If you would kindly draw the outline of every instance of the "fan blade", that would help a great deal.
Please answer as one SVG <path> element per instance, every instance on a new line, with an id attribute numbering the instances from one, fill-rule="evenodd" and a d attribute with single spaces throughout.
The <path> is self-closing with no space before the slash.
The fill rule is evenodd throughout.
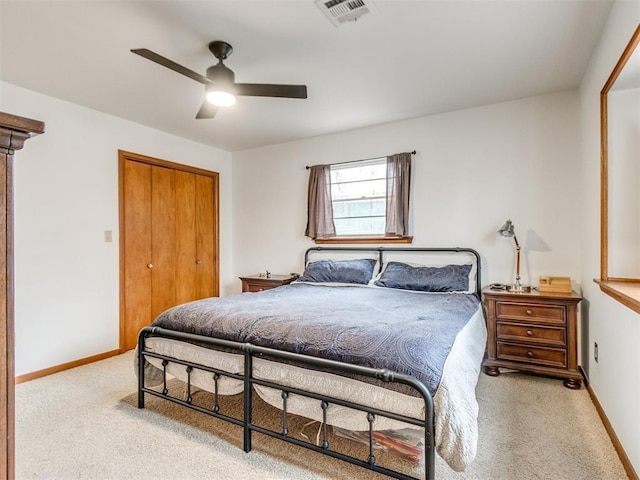
<path id="1" fill-rule="evenodd" d="M 195 119 L 209 119 L 214 118 L 217 112 L 218 108 L 206 100 L 205 100 L 198 112 Z"/>
<path id="2" fill-rule="evenodd" d="M 212 83 L 208 78 L 191 70 L 147 49 L 142 48 L 140 49 L 132 49 L 131 52 L 141 56 L 156 63 L 172 70 L 205 85 Z"/>
<path id="3" fill-rule="evenodd" d="M 257 84 L 235 83 L 236 95 L 245 96 L 280 97 L 306 99 L 307 97 L 307 87 L 304 85 L 291 85 L 269 84 Z"/>

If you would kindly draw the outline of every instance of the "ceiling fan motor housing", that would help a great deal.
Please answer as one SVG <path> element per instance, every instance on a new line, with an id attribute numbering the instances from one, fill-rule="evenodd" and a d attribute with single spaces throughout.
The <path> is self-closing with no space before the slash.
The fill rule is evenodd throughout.
<path id="1" fill-rule="evenodd" d="M 217 40 L 209 43 L 208 47 L 211 52 L 219 61 L 219 63 L 208 68 L 206 72 L 206 77 L 217 83 L 222 83 L 231 85 L 235 83 L 235 76 L 234 72 L 225 66 L 223 62 L 233 51 L 232 46 L 226 42 Z"/>
<path id="2" fill-rule="evenodd" d="M 233 71 L 232 71 L 221 62 L 208 68 L 206 72 L 206 77 L 213 81 L 217 83 L 222 83 L 231 84 L 235 83 L 235 75 Z"/>
<path id="3" fill-rule="evenodd" d="M 209 43 L 208 46 L 209 49 L 214 56 L 221 61 L 226 59 L 233 51 L 232 47 L 229 43 L 222 41 L 217 40 Z"/>

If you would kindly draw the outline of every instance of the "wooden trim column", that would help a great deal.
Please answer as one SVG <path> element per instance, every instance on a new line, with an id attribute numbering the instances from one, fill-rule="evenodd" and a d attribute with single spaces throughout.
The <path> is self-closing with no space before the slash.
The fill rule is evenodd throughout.
<path id="1" fill-rule="evenodd" d="M 13 160 L 14 152 L 22 148 L 25 141 L 33 135 L 44 133 L 44 123 L 39 121 L 0 112 L 0 222 L 3 226 L 0 230 L 0 479 L 12 480 L 15 476 L 15 421 L 14 408 L 15 402 L 14 389 L 15 383 L 14 360 L 14 320 L 13 227 Z"/>

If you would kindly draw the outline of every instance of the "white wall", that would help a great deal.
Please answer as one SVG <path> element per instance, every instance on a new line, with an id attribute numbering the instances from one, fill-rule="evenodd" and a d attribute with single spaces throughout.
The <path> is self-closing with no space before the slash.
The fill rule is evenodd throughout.
<path id="1" fill-rule="evenodd" d="M 580 89 L 582 140 L 582 158 L 580 168 L 582 172 L 581 233 L 583 245 L 581 258 L 583 291 L 586 300 L 583 304 L 583 319 L 584 343 L 582 365 L 586 368 L 594 391 L 633 465 L 636 472 L 640 473 L 640 362 L 640 315 L 625 307 L 600 291 L 592 279 L 600 277 L 600 128 L 599 94 L 606 81 L 640 21 L 640 3 L 633 1 L 617 1 L 611 12 L 597 49 L 592 57 Z M 593 360 L 593 342 L 599 345 L 599 363 Z"/>
<path id="2" fill-rule="evenodd" d="M 523 282 L 537 284 L 539 275 L 564 275 L 580 279 L 579 188 L 579 157 L 578 96 L 576 90 L 421 118 L 241 152 L 233 153 L 234 245 L 234 271 L 236 275 L 253 273 L 267 269 L 275 273 L 301 271 L 304 250 L 315 244 L 304 236 L 306 213 L 307 165 L 359 159 L 416 149 L 413 167 L 412 223 L 415 246 L 468 246 L 478 250 L 484 262 L 483 283 L 495 282 L 512 283 L 515 275 L 515 243 L 498 236 L 497 231 L 507 218 L 513 219 L 519 240 L 523 247 Z"/>
<path id="3" fill-rule="evenodd" d="M 235 281 L 231 275 L 231 155 L 227 152 L 192 142 L 127 121 L 4 83 L 0 83 L 0 110 L 44 121 L 46 133 L 28 141 L 15 159 L 15 261 L 16 375 L 21 375 L 82 358 L 117 349 L 119 345 L 118 149 L 220 172 L 221 294 Z M 113 231 L 113 243 L 104 243 L 104 230 Z"/>

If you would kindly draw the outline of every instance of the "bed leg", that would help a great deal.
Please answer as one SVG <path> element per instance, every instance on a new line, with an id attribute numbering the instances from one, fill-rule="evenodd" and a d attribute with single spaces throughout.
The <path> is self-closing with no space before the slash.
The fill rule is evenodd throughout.
<path id="1" fill-rule="evenodd" d="M 435 428 L 434 405 L 433 398 L 424 385 L 420 384 L 415 389 L 421 392 L 425 402 L 425 417 L 424 426 L 425 444 L 424 442 L 425 449 L 424 456 L 425 480 L 435 480 L 435 457 L 436 453 L 435 448 Z"/>
<path id="2" fill-rule="evenodd" d="M 144 391 L 143 391 L 145 383 L 144 378 L 144 366 L 145 358 L 143 354 L 141 353 L 144 347 L 144 341 L 141 337 L 141 340 L 138 345 L 138 349 L 137 353 L 138 357 L 138 408 L 141 409 L 145 408 L 144 401 Z"/>
<path id="3" fill-rule="evenodd" d="M 138 389 L 138 408 L 140 409 L 144 409 L 145 407 L 144 397 L 144 393 L 140 386 Z"/>
<path id="4" fill-rule="evenodd" d="M 435 431 L 433 422 L 426 422 L 425 429 L 425 480 L 435 480 Z"/>
<path id="5" fill-rule="evenodd" d="M 250 427 L 252 422 L 252 385 L 251 381 L 252 375 L 252 363 L 253 358 L 251 352 L 245 350 L 244 381 L 244 405 L 243 428 L 244 432 L 243 449 L 246 453 L 250 452 L 252 448 L 252 431 Z"/>

